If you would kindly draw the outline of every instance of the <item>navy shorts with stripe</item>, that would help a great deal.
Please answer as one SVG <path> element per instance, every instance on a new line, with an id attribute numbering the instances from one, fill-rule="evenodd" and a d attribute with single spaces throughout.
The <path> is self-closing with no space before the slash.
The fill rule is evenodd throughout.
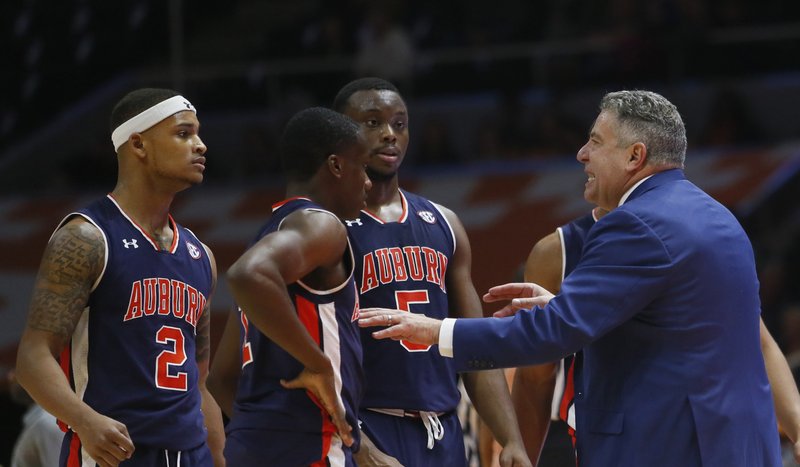
<path id="1" fill-rule="evenodd" d="M 425 425 L 420 418 L 408 417 L 402 417 L 374 412 L 367 409 L 362 409 L 359 414 L 361 422 L 361 429 L 381 451 L 394 457 L 403 465 L 418 467 L 467 467 L 467 462 L 461 425 L 455 410 L 438 417 L 444 429 L 444 435 L 442 440 L 435 441 L 432 449 L 427 449 L 428 435 Z"/>
<path id="2" fill-rule="evenodd" d="M 259 429 L 237 429 L 227 433 L 224 454 L 228 466 L 235 467 L 284 467 L 342 465 L 322 457 L 322 436 L 317 433 L 303 433 L 288 431 L 278 431 Z M 344 447 L 333 451 L 344 456 L 344 467 L 355 467 L 350 448 Z"/>
<path id="3" fill-rule="evenodd" d="M 213 467 L 213 459 L 206 443 L 198 447 L 190 450 L 179 452 L 145 446 L 136 446 L 132 457 L 120 463 L 119 467 Z M 82 450 L 79 441 L 73 432 L 69 431 L 65 436 L 62 444 L 59 465 L 61 467 L 83 467 Z"/>

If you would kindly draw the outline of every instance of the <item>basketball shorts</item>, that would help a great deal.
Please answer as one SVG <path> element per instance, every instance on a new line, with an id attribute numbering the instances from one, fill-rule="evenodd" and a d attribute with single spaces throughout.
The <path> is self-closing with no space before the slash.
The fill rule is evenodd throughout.
<path id="1" fill-rule="evenodd" d="M 308 466 L 355 467 L 351 449 L 343 445 L 338 435 L 328 436 L 323 436 L 318 433 L 303 433 L 257 429 L 237 429 L 227 433 L 224 455 L 227 465 L 238 467 L 261 467 L 265 466 L 286 467 Z"/>
<path id="2" fill-rule="evenodd" d="M 378 449 L 396 458 L 402 465 L 420 467 L 431 467 L 450 466 L 463 467 L 467 465 L 462 429 L 457 414 L 453 411 L 436 416 L 437 420 L 426 419 L 424 412 L 402 412 L 395 414 L 380 413 L 367 409 L 362 409 L 359 413 L 362 431 L 368 435 Z"/>
<path id="3" fill-rule="evenodd" d="M 213 461 L 209 447 L 205 443 L 196 448 L 184 451 L 171 451 L 159 448 L 137 445 L 131 458 L 120 463 L 120 467 L 213 467 Z M 79 438 L 70 430 L 66 434 L 62 443 L 59 467 L 96 467 L 96 463 L 82 448 Z"/>

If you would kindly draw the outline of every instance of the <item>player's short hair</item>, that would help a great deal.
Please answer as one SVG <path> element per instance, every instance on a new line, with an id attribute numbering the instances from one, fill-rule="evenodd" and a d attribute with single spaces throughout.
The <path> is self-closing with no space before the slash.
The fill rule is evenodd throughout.
<path id="1" fill-rule="evenodd" d="M 373 77 L 366 77 L 352 81 L 341 88 L 335 97 L 331 107 L 338 112 L 344 112 L 348 104 L 349 98 L 355 93 L 361 91 L 376 91 L 387 90 L 399 94 L 399 90 L 390 82 L 381 78 Z"/>
<path id="2" fill-rule="evenodd" d="M 323 107 L 312 107 L 296 113 L 286 124 L 282 137 L 280 149 L 283 167 L 287 179 L 291 181 L 308 181 L 331 154 L 336 154 L 360 142 L 360 126 L 350 118 L 345 115 Z"/>
<path id="3" fill-rule="evenodd" d="M 128 93 L 115 105 L 111 113 L 110 122 L 110 130 L 112 132 L 123 123 L 135 116 L 161 102 L 180 94 L 176 91 L 170 89 L 156 88 L 141 88 Z"/>

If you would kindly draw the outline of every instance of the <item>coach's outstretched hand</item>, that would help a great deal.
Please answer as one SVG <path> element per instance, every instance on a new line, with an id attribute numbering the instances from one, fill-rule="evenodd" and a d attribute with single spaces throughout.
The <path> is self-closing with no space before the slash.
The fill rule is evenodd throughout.
<path id="1" fill-rule="evenodd" d="M 509 283 L 493 287 L 483 296 L 483 301 L 487 303 L 502 301 L 510 301 L 510 303 L 493 314 L 494 317 L 503 317 L 512 316 L 521 309 L 530 309 L 536 306 L 545 306 L 554 296 L 552 293 L 535 283 Z"/>
<path id="2" fill-rule="evenodd" d="M 345 419 L 345 409 L 336 392 L 334 374 L 331 366 L 328 371 L 322 372 L 315 372 L 306 368 L 295 378 L 289 381 L 281 380 L 282 386 L 288 389 L 305 389 L 311 392 L 315 400 L 330 416 L 344 444 L 349 447 L 353 445 L 352 428 Z"/>
<path id="3" fill-rule="evenodd" d="M 359 315 L 359 327 L 387 326 L 382 330 L 373 332 L 372 336 L 377 339 L 390 338 L 394 340 L 404 340 L 423 345 L 433 345 L 438 344 L 440 328 L 442 321 L 430 318 L 420 314 L 407 312 L 395 309 L 375 308 L 362 308 Z"/>

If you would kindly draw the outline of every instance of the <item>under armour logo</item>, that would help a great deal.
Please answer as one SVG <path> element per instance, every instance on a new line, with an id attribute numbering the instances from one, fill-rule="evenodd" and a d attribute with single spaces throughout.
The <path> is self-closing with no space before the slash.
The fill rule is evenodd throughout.
<path id="1" fill-rule="evenodd" d="M 126 239 L 122 239 L 125 248 L 128 249 L 131 247 L 136 248 L 134 249 L 138 248 L 137 239 L 128 240 Z"/>
<path id="2" fill-rule="evenodd" d="M 363 225 L 360 219 L 361 218 L 358 218 L 354 220 L 345 220 L 345 222 L 348 227 L 352 227 L 354 225 L 359 225 L 359 226 Z"/>

